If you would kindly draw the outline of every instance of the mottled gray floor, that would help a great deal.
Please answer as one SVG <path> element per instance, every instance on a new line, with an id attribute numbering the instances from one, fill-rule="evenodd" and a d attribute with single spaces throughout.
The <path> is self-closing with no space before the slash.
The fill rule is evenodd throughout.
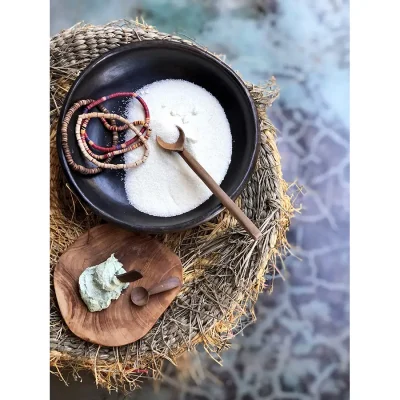
<path id="1" fill-rule="evenodd" d="M 279 146 L 285 179 L 305 187 L 297 202 L 303 204 L 303 209 L 293 222 L 289 236 L 295 255 L 285 259 L 288 276 L 287 281 L 276 280 L 272 296 L 261 295 L 257 307 L 257 322 L 245 330 L 244 335 L 234 339 L 234 348 L 224 354 L 224 366 L 220 367 L 202 356 L 204 379 L 199 385 L 178 383 L 177 379 L 161 386 L 160 392 L 154 392 L 152 386 L 146 384 L 143 391 L 135 393 L 131 398 L 202 399 L 345 400 L 349 398 L 349 109 L 349 16 L 347 0 L 226 0 L 220 1 L 168 0 L 127 1 L 51 0 L 51 34 L 82 20 L 93 23 L 104 23 L 117 18 L 133 18 L 142 14 L 146 21 L 163 31 L 185 34 L 205 45 L 213 51 L 226 54 L 228 62 L 248 80 L 259 84 L 274 74 L 281 88 L 281 96 L 270 110 L 270 117 L 279 130 Z M 94 390 L 90 377 L 83 375 L 83 382 L 72 382 L 69 389 L 52 377 L 52 399 L 119 399 L 124 397 Z"/>

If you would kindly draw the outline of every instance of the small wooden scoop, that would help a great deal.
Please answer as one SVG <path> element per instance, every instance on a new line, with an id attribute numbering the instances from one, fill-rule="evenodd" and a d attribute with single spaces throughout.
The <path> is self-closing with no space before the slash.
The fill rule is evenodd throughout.
<path id="1" fill-rule="evenodd" d="M 260 231 L 235 203 L 221 188 L 206 171 L 184 147 L 185 137 L 183 130 L 178 125 L 179 137 L 175 143 L 170 143 L 164 142 L 158 135 L 156 139 L 160 147 L 168 151 L 174 151 L 179 153 L 180 155 L 190 167 L 202 180 L 208 187 L 214 195 L 218 197 L 221 202 L 230 212 L 250 235 L 257 241 L 262 235 Z"/>
<path id="2" fill-rule="evenodd" d="M 136 270 L 133 270 L 126 273 L 115 275 L 121 282 L 127 283 L 134 282 L 142 278 L 143 278 L 143 276 L 140 272 Z"/>
<path id="3" fill-rule="evenodd" d="M 155 294 L 164 292 L 175 288 L 181 285 L 180 279 L 176 277 L 171 277 L 154 286 L 148 290 L 143 287 L 136 287 L 132 289 L 131 295 L 131 299 L 134 304 L 138 306 L 143 306 L 147 304 L 150 296 Z"/>

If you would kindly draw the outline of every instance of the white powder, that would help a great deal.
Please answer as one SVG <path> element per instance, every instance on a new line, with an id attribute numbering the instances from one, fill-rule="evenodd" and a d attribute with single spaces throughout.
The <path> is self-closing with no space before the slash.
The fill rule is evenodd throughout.
<path id="1" fill-rule="evenodd" d="M 214 96 L 201 87 L 183 80 L 164 80 L 155 82 L 140 89 L 143 98 L 149 107 L 152 133 L 148 141 L 150 153 L 146 162 L 135 168 L 127 170 L 125 174 L 125 190 L 130 204 L 140 211 L 154 216 L 167 217 L 183 214 L 197 207 L 209 198 L 213 194 L 178 154 L 167 152 L 158 146 L 155 139 L 157 135 L 167 142 L 175 142 L 179 135 L 176 125 L 182 127 L 186 137 L 185 147 L 207 171 L 219 185 L 225 176 L 231 160 L 232 148 L 232 140 L 229 123 L 222 107 Z M 144 113 L 141 105 L 135 98 L 127 104 L 126 118 L 131 121 L 144 119 Z M 125 154 L 125 162 L 132 162 L 140 158 L 142 148 Z M 133 137 L 132 131 L 127 131 L 125 141 Z"/>

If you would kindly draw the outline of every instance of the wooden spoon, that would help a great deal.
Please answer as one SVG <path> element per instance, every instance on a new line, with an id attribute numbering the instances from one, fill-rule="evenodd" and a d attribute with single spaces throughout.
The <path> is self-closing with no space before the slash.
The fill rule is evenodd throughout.
<path id="1" fill-rule="evenodd" d="M 202 180 L 208 187 L 214 195 L 218 197 L 221 202 L 230 212 L 250 235 L 256 240 L 260 239 L 262 235 L 260 231 L 235 203 L 221 188 L 207 172 L 184 147 L 185 135 L 182 129 L 178 125 L 179 137 L 175 143 L 170 143 L 164 142 L 158 135 L 156 139 L 159 146 L 168 151 L 175 151 L 182 157 L 189 166 Z"/>
<path id="2" fill-rule="evenodd" d="M 126 283 L 135 282 L 135 281 L 140 279 L 144 277 L 143 276 L 140 272 L 136 270 L 134 270 L 121 274 L 114 275 L 120 280 L 120 281 Z"/>
<path id="3" fill-rule="evenodd" d="M 167 291 L 177 287 L 181 285 L 180 279 L 176 277 L 171 277 L 154 286 L 148 290 L 143 287 L 136 287 L 132 289 L 131 295 L 131 299 L 134 304 L 138 306 L 143 306 L 147 304 L 150 296 L 159 293 Z"/>

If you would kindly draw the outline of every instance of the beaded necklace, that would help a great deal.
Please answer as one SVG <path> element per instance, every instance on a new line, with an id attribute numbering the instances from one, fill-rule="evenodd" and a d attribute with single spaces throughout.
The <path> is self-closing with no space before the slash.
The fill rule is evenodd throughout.
<path id="1" fill-rule="evenodd" d="M 92 162 L 94 164 L 101 168 L 112 169 L 128 169 L 137 166 L 146 161 L 148 157 L 149 149 L 147 142 L 143 135 L 135 126 L 135 125 L 119 115 L 113 113 L 109 114 L 94 112 L 92 113 L 87 113 L 79 115 L 76 126 L 75 132 L 78 144 L 85 158 Z M 119 164 L 103 163 L 99 161 L 89 153 L 86 142 L 81 134 L 81 127 L 83 120 L 95 118 L 102 118 L 109 119 L 115 119 L 125 123 L 137 136 L 142 143 L 145 149 L 144 153 L 141 159 L 135 162 L 123 164 Z M 132 150 L 138 146 L 134 143 L 128 147 L 122 148 L 117 145 L 118 149 L 106 154 L 107 158 L 111 155 L 113 156 L 122 154 Z"/>
<path id="2" fill-rule="evenodd" d="M 97 100 L 88 99 L 76 102 L 68 111 L 65 116 L 61 126 L 62 144 L 63 149 L 68 165 L 75 171 L 85 174 L 96 174 L 100 172 L 104 169 L 126 169 L 134 167 L 142 163 L 147 159 L 149 150 L 146 142 L 151 132 L 149 127 L 150 117 L 149 110 L 145 102 L 140 96 L 133 92 L 118 92 L 101 98 Z M 145 116 L 145 120 L 131 122 L 114 113 L 110 113 L 103 104 L 107 100 L 118 97 L 134 97 L 140 102 L 144 110 Z M 81 115 L 79 115 L 75 131 L 78 145 L 84 157 L 97 166 L 93 168 L 88 168 L 78 164 L 73 159 L 69 147 L 67 130 L 72 117 L 77 110 L 84 106 L 86 106 Z M 87 127 L 91 119 L 98 118 L 102 121 L 105 128 L 112 133 L 113 137 L 112 142 L 112 146 L 108 147 L 99 146 L 89 138 L 87 131 Z M 121 164 L 112 164 L 111 160 L 116 156 L 138 148 L 140 146 L 144 146 L 145 150 L 141 159 L 133 163 Z M 135 134 L 133 138 L 121 144 L 118 144 L 118 133 L 127 129 L 131 129 Z M 99 108 L 101 113 L 94 112 L 90 113 L 88 112 L 95 107 Z M 123 122 L 123 125 L 117 125 L 116 120 Z M 104 154 L 97 154 L 92 151 L 94 149 Z M 135 126 L 142 126 L 140 132 Z"/>

